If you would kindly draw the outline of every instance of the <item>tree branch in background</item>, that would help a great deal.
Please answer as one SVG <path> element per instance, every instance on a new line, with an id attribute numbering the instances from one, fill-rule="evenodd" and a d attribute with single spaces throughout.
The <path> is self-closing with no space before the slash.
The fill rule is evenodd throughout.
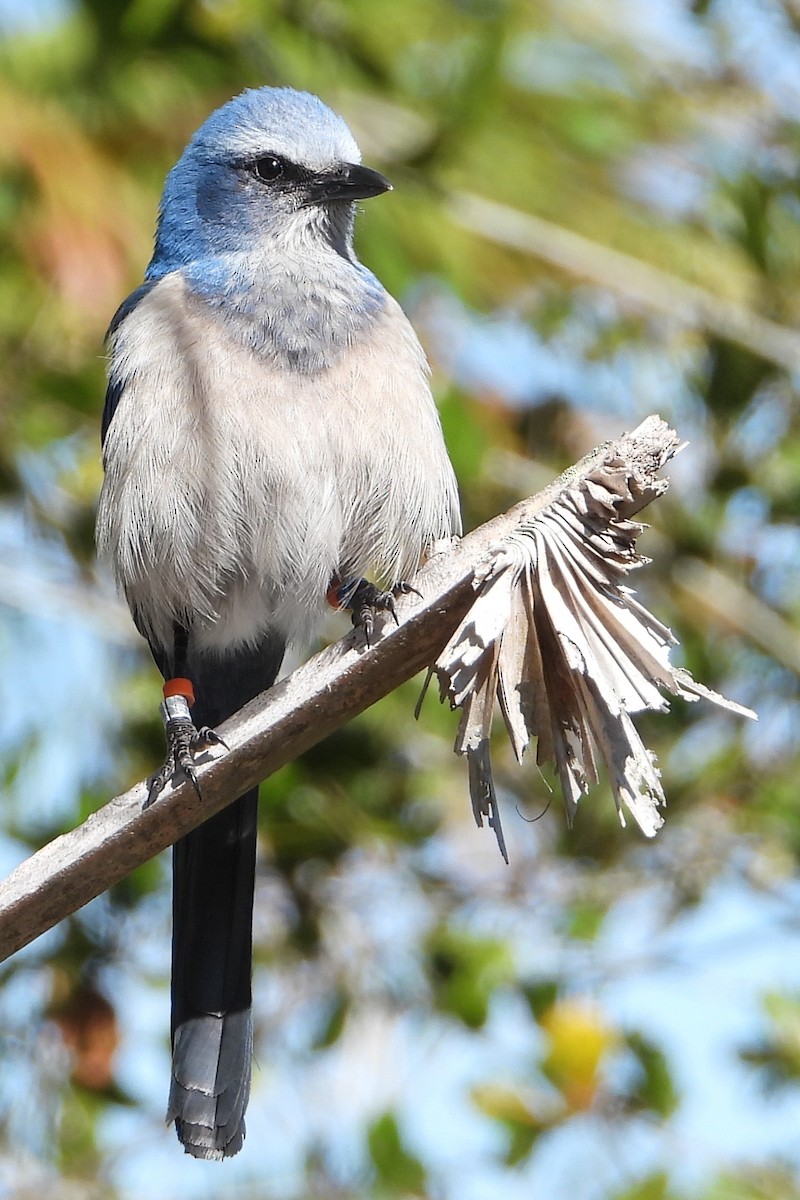
<path id="1" fill-rule="evenodd" d="M 778 324 L 744 305 L 723 299 L 703 288 L 629 254 L 611 248 L 548 220 L 475 195 L 461 192 L 451 197 L 450 214 L 463 227 L 496 243 L 532 254 L 571 276 L 588 281 L 646 307 L 745 347 L 756 356 L 793 371 L 800 367 L 800 331 Z"/>
<path id="2" fill-rule="evenodd" d="M 487 816 L 504 852 L 488 757 L 488 738 L 495 692 L 519 758 L 532 734 L 539 738 L 538 758 L 556 761 L 570 817 L 578 797 L 597 779 L 594 746 L 606 761 L 614 790 L 648 834 L 661 824 L 654 807 L 663 802 L 652 758 L 638 740 L 628 714 L 642 709 L 667 707 L 656 687 L 695 698 L 700 695 L 746 714 L 668 665 L 670 633 L 634 601 L 619 579 L 641 561 L 633 546 L 641 528 L 629 518 L 667 488 L 657 473 L 678 447 L 677 435 L 655 416 L 617 441 L 600 447 L 543 490 L 431 558 L 414 581 L 422 596 L 408 595 L 398 602 L 399 626 L 383 623 L 378 642 L 368 650 L 355 632 L 321 652 L 219 727 L 229 749 L 208 751 L 198 762 L 201 797 L 185 782 L 145 810 L 146 784 L 141 782 L 21 864 L 0 887 L 0 960 L 17 951 L 435 660 L 444 695 L 465 709 L 456 748 L 469 756 L 473 808 L 479 824 Z"/>

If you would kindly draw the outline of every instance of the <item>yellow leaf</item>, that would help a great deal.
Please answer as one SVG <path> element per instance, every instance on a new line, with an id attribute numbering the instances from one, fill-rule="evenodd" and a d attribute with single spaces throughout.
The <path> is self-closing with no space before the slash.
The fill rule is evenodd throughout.
<path id="1" fill-rule="evenodd" d="M 603 1058 L 615 1049 L 618 1043 L 618 1036 L 594 1006 L 578 999 L 566 999 L 557 1002 L 542 1015 L 540 1024 L 548 1039 L 548 1048 L 541 1067 L 546 1075 L 559 1089 L 572 1110 L 582 1111 L 590 1107 L 596 1096 L 601 1080 Z"/>

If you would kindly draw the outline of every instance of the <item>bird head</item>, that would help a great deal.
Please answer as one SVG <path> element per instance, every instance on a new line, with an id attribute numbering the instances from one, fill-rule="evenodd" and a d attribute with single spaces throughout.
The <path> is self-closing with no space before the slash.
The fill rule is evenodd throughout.
<path id="1" fill-rule="evenodd" d="M 390 182 L 377 172 L 360 164 L 360 152 L 346 123 L 313 95 L 286 88 L 263 88 L 245 91 L 213 113 L 197 131 L 167 179 L 161 204 L 155 254 L 148 274 L 152 278 L 193 262 L 231 254 L 256 254 L 323 238 L 341 253 L 349 253 L 354 202 L 392 189 Z"/>

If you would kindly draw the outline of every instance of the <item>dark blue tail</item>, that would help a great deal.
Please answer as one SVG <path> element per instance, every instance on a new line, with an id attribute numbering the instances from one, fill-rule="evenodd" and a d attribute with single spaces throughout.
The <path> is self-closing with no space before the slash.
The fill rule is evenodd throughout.
<path id="1" fill-rule="evenodd" d="M 174 1120 L 178 1136 L 188 1154 L 199 1158 L 220 1159 L 235 1154 L 241 1148 L 245 1132 L 244 1115 L 250 1092 L 253 1038 L 251 1009 L 252 923 L 256 854 L 258 789 L 235 801 L 173 846 L 172 1073 L 167 1120 Z M 282 641 L 268 636 L 256 649 L 248 648 L 223 657 L 197 654 L 190 641 L 186 673 L 195 687 L 196 700 L 192 713 L 196 725 L 215 727 L 275 681 L 285 651 Z M 155 649 L 155 658 L 166 677 L 172 673 L 172 665 Z"/>

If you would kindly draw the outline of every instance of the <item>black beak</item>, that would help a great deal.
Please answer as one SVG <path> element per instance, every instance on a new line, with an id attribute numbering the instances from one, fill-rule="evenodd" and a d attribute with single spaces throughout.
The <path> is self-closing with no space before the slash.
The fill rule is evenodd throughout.
<path id="1" fill-rule="evenodd" d="M 309 187 L 309 203 L 313 204 L 330 201 L 352 201 L 374 197 L 392 189 L 392 184 L 380 173 L 362 165 L 345 163 L 326 173 L 318 176 Z"/>

